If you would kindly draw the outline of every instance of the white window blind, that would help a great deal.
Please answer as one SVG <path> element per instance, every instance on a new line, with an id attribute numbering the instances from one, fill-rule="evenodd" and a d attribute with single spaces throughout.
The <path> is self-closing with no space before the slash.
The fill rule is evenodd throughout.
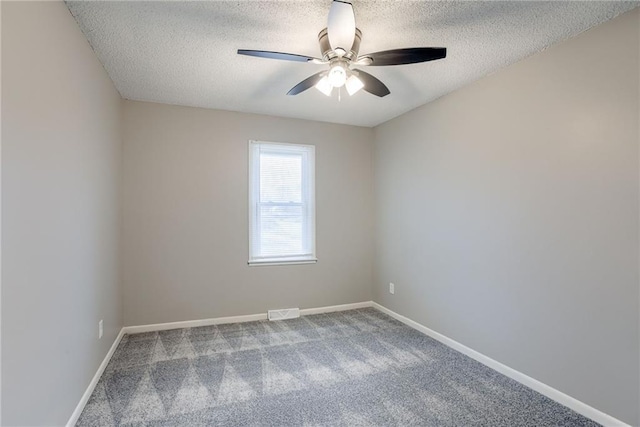
<path id="1" fill-rule="evenodd" d="M 250 141 L 249 146 L 249 225 L 250 245 L 249 264 L 298 263 L 315 262 L 315 147 L 308 145 L 273 143 Z"/>

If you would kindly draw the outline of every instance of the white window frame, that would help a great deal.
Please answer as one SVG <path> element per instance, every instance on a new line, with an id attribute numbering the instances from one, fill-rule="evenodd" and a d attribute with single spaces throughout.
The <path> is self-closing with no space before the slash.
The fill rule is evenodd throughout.
<path id="1" fill-rule="evenodd" d="M 272 265 L 307 264 L 316 263 L 315 195 L 315 145 L 310 145 L 250 140 L 248 145 L 249 207 L 249 266 Z M 302 200 L 301 205 L 306 208 L 306 226 L 308 230 L 302 233 L 309 241 L 302 246 L 309 250 L 302 254 L 283 256 L 259 256 L 259 239 L 254 243 L 254 236 L 259 235 L 255 232 L 260 226 L 259 210 L 260 200 L 260 151 L 266 151 L 290 153 L 303 156 L 302 167 Z"/>

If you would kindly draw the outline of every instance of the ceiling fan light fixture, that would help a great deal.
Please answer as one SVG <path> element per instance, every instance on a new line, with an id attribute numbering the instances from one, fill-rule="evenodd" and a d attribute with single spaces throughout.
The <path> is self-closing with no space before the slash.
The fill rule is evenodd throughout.
<path id="1" fill-rule="evenodd" d="M 314 86 L 325 95 L 330 96 L 334 88 L 340 88 L 346 85 L 347 92 L 352 95 L 362 89 L 367 92 L 381 98 L 390 94 L 389 89 L 376 77 L 352 66 L 390 66 L 421 63 L 446 58 L 447 49 L 443 47 L 421 47 L 394 49 L 366 54 L 359 56 L 362 33 L 355 25 L 355 16 L 351 0 L 333 0 L 329 12 L 327 27 L 318 32 L 318 40 L 322 58 L 315 58 L 310 56 L 272 51 L 238 49 L 237 54 L 264 58 L 328 65 L 329 70 L 319 71 L 300 82 L 289 91 L 286 95 L 296 95 Z M 340 90 L 337 97 L 340 98 Z"/>
<path id="2" fill-rule="evenodd" d="M 331 67 L 331 68 L 328 74 L 328 80 L 332 87 L 342 87 L 345 83 L 347 79 L 347 73 L 345 68 L 341 65 L 335 65 Z"/>
<path id="3" fill-rule="evenodd" d="M 364 84 L 359 78 L 352 74 L 346 81 L 345 86 L 347 91 L 350 96 L 354 95 L 356 93 L 364 87 Z"/>
<path id="4" fill-rule="evenodd" d="M 325 95 L 330 96 L 332 92 L 333 88 L 327 76 L 323 76 L 318 82 L 315 86 L 316 88 L 317 89 Z"/>

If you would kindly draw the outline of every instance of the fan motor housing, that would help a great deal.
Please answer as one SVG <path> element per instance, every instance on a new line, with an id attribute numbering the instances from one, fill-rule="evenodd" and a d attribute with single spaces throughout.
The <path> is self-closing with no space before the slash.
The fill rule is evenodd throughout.
<path id="1" fill-rule="evenodd" d="M 319 41 L 322 58 L 326 61 L 330 61 L 339 56 L 331 47 L 328 36 L 328 29 L 324 28 L 318 35 L 318 39 Z M 357 28 L 356 29 L 353 44 L 349 52 L 342 56 L 344 59 L 351 60 L 357 58 L 359 51 L 362 36 L 362 32 Z"/>

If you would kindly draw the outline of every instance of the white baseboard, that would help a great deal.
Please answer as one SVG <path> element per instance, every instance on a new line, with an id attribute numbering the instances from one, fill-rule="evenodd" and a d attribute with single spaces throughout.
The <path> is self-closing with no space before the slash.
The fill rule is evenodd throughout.
<path id="1" fill-rule="evenodd" d="M 558 390 L 522 373 L 499 362 L 460 343 L 425 326 L 393 311 L 377 303 L 373 302 L 373 307 L 409 326 L 466 355 L 502 374 L 532 389 L 590 419 L 606 427 L 629 427 L 629 425 L 582 402 Z"/>
<path id="2" fill-rule="evenodd" d="M 125 326 L 123 329 L 125 334 L 133 334 L 137 333 L 158 331 L 174 329 L 195 327 L 229 323 L 240 323 L 252 321 L 267 320 L 267 313 L 245 315 L 224 317 L 175 322 L 152 324 L 136 326 Z M 349 310 L 367 307 L 372 307 L 373 301 L 365 301 L 365 302 L 304 309 L 300 309 L 300 315 L 308 315 Z"/>
<path id="3" fill-rule="evenodd" d="M 309 315 L 326 313 L 358 309 L 363 308 L 372 307 L 374 303 L 371 301 L 365 301 L 363 302 L 346 304 L 330 306 L 315 308 L 301 309 L 300 312 L 301 315 Z"/>
<path id="4" fill-rule="evenodd" d="M 95 388 L 99 380 L 107 366 L 120 342 L 125 333 L 123 327 L 120 331 L 98 369 L 82 397 L 71 416 L 66 425 L 68 427 L 74 427 L 84 408 Z"/>
<path id="5" fill-rule="evenodd" d="M 145 332 L 161 331 L 165 330 L 206 326 L 229 323 L 239 323 L 263 320 L 267 319 L 267 313 L 245 315 L 214 318 L 164 323 L 142 325 L 138 326 L 126 326 L 123 328 L 126 334 L 133 334 Z"/>

